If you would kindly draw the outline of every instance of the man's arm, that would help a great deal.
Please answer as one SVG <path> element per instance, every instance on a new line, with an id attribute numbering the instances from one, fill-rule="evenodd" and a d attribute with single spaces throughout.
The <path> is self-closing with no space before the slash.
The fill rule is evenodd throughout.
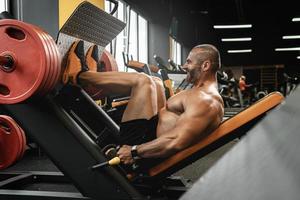
<path id="1" fill-rule="evenodd" d="M 150 158 L 167 157 L 174 154 L 179 151 L 186 148 L 199 141 L 200 139 L 214 128 L 216 128 L 211 125 L 216 124 L 214 120 L 218 120 L 218 112 L 214 104 L 213 100 L 207 99 L 200 102 L 198 98 L 197 101 L 191 102 L 187 102 L 185 110 L 180 116 L 176 123 L 175 127 L 158 138 L 154 140 L 137 146 L 137 151 L 139 156 L 143 158 Z M 124 164 L 131 164 L 133 161 L 131 155 L 131 147 L 126 145 L 125 145 L 118 151 L 118 155 Z"/>

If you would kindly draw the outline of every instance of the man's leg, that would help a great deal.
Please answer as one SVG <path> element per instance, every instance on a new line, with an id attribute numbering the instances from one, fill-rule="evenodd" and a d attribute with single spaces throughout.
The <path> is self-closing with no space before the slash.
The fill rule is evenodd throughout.
<path id="1" fill-rule="evenodd" d="M 165 90 L 162 80 L 160 78 L 156 77 L 153 76 L 152 78 L 154 81 L 156 85 L 157 99 L 157 103 L 158 111 L 165 106 L 166 102 Z"/>
<path id="2" fill-rule="evenodd" d="M 79 77 L 80 83 L 83 85 L 87 85 L 91 84 L 100 89 L 103 89 L 109 93 L 118 94 L 130 95 L 130 99 L 128 104 L 125 110 L 122 118 L 122 122 L 124 122 L 136 119 L 149 119 L 157 114 L 158 110 L 157 101 L 157 94 L 156 85 L 150 76 L 142 73 L 113 72 L 92 72 L 88 71 L 86 72 L 82 72 Z"/>
<path id="3" fill-rule="evenodd" d="M 73 84 L 77 84 L 79 83 L 84 86 L 88 85 L 92 85 L 107 92 L 109 94 L 119 94 L 130 95 L 130 100 L 125 111 L 124 112 L 122 120 L 123 122 L 135 119 L 149 119 L 157 114 L 158 110 L 157 103 L 157 95 L 156 90 L 157 86 L 150 76 L 148 76 L 145 74 L 137 73 L 115 72 L 97 72 L 87 71 L 88 69 L 85 64 L 85 60 L 82 41 L 78 41 L 73 43 L 68 54 L 68 59 L 67 64 L 64 70 L 62 82 L 65 83 L 70 82 Z"/>

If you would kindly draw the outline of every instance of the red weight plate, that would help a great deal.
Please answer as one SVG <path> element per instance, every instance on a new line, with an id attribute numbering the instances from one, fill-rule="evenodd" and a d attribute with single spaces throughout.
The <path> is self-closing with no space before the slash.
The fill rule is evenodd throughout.
<path id="1" fill-rule="evenodd" d="M 105 71 L 118 71 L 118 66 L 116 61 L 112 55 L 106 50 L 104 50 L 100 59 L 100 61 L 104 62 L 105 66 Z"/>
<path id="2" fill-rule="evenodd" d="M 48 46 L 51 52 L 51 62 L 52 60 L 51 67 L 51 75 L 49 81 L 49 87 L 47 88 L 47 92 L 48 92 L 53 89 L 53 85 L 55 80 L 57 67 L 56 68 L 57 62 L 57 56 L 54 51 L 53 48 L 52 42 L 51 39 L 48 34 L 44 32 L 43 34 L 46 39 L 46 40 L 48 44 Z"/>
<path id="3" fill-rule="evenodd" d="M 23 156 L 26 150 L 26 143 L 27 145 L 26 140 L 26 138 L 24 130 L 18 125 L 19 130 L 18 132 L 20 135 L 22 139 L 22 143 L 21 148 L 22 146 L 20 154 L 17 159 L 18 160 L 20 160 Z"/>
<path id="4" fill-rule="evenodd" d="M 44 93 L 48 92 L 53 89 L 58 79 L 60 71 L 59 69 L 60 67 L 60 57 L 59 57 L 57 48 L 55 43 L 51 36 L 45 32 L 37 27 L 37 29 L 39 29 L 39 33 L 44 39 L 50 51 L 51 69 L 48 80 L 47 85 L 42 93 L 44 94 Z"/>
<path id="5" fill-rule="evenodd" d="M 51 67 L 51 54 L 49 48 L 47 47 L 47 43 L 43 40 L 45 40 L 38 32 L 37 30 L 37 33 L 40 37 L 42 42 L 44 45 L 45 51 L 47 55 L 46 60 L 46 67 L 45 71 L 46 70 L 43 81 L 40 85 L 39 89 L 36 91 L 35 95 L 42 96 L 42 95 L 48 86 L 47 87 L 48 83 L 48 80 L 50 75 Z"/>
<path id="6" fill-rule="evenodd" d="M 21 141 L 19 140 L 19 136 L 14 128 L 7 119 L 3 118 L 0 118 L 0 121 L 9 127 L 9 130 L 4 128 L 0 128 L 0 160 L 0 169 L 4 169 L 12 165 L 17 159 L 20 154 L 20 149 Z"/>
<path id="7" fill-rule="evenodd" d="M 44 45 L 37 33 L 31 26 L 21 21 L 4 19 L 5 20 L 0 20 L 0 55 L 10 55 L 14 60 L 15 69 L 10 72 L 5 72 L 4 70 L 0 70 L 0 103 L 5 104 L 11 104 L 20 102 L 25 100 L 32 96 L 39 88 L 44 79 L 47 63 L 47 54 L 45 51 Z"/>
<path id="8" fill-rule="evenodd" d="M 52 54 L 51 50 L 47 41 L 47 38 L 44 37 L 43 32 L 41 29 L 33 25 L 30 25 L 36 32 L 40 38 L 44 46 L 46 54 L 47 52 L 46 62 L 47 60 L 46 70 L 43 82 L 40 86 L 37 92 L 40 95 L 44 95 L 42 94 L 46 93 L 49 88 L 49 81 L 51 80 L 52 62 Z"/>
<path id="9" fill-rule="evenodd" d="M 53 72 L 52 70 L 53 76 L 52 81 L 50 85 L 50 90 L 52 90 L 54 88 L 58 81 L 60 73 L 61 61 L 60 54 L 56 45 L 56 44 L 50 35 L 46 33 L 44 33 L 46 37 L 47 39 L 48 37 L 49 46 L 51 47 L 53 54 L 53 58 L 54 62 L 53 63 Z"/>
<path id="10" fill-rule="evenodd" d="M 0 119 L 1 117 L 2 119 L 7 121 L 6 125 L 10 126 L 11 132 L 13 132 L 18 135 L 18 136 L 20 143 L 18 157 L 17 155 L 16 161 L 19 160 L 20 157 L 23 152 L 24 144 L 23 146 L 24 140 L 24 139 L 22 135 L 20 126 L 14 121 L 16 120 L 14 120 L 9 116 L 4 115 L 0 115 Z"/>
<path id="11" fill-rule="evenodd" d="M 118 71 L 117 63 L 113 57 L 108 51 L 104 50 L 101 57 L 100 61 L 104 62 L 105 66 L 105 71 Z M 107 95 L 105 91 L 103 89 L 99 89 L 91 85 L 92 86 L 86 86 L 84 89 L 94 100 L 98 100 L 104 98 L 106 94 Z"/>
<path id="12" fill-rule="evenodd" d="M 61 70 L 61 66 L 62 58 L 58 48 L 54 40 L 53 43 L 53 48 L 56 55 L 57 60 L 56 71 L 55 76 L 56 74 L 54 81 L 53 88 L 59 81 Z"/>
<path id="13" fill-rule="evenodd" d="M 52 79 L 53 62 L 53 54 L 51 49 L 48 43 L 47 38 L 45 38 L 42 32 L 41 33 L 39 29 L 37 29 L 38 34 L 39 34 L 42 39 L 43 43 L 44 43 L 45 47 L 49 53 L 48 61 L 49 67 L 47 77 L 45 77 L 45 84 L 41 87 L 39 91 L 39 95 L 43 95 L 47 93 L 49 91 L 51 79 Z"/>
<path id="14" fill-rule="evenodd" d="M 25 133 L 23 129 L 21 129 L 23 140 L 23 148 L 21 152 L 20 158 L 22 158 L 23 157 L 27 147 L 27 142 Z"/>
<path id="15" fill-rule="evenodd" d="M 48 46 L 51 52 L 52 66 L 51 75 L 51 79 L 49 81 L 49 89 L 48 87 L 47 92 L 53 89 L 57 81 L 59 70 L 58 72 L 59 58 L 57 52 L 56 53 L 55 48 L 57 48 L 55 43 L 51 36 L 47 33 L 42 31 L 42 35 L 46 38 L 46 42 L 48 43 Z"/>

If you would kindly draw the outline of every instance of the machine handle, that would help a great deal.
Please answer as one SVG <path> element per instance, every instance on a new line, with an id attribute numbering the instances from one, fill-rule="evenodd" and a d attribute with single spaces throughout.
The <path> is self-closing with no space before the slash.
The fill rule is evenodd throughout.
<path id="1" fill-rule="evenodd" d="M 113 9 L 110 13 L 112 15 L 117 11 L 118 7 L 118 1 L 114 0 L 106 0 L 114 4 L 114 8 Z"/>

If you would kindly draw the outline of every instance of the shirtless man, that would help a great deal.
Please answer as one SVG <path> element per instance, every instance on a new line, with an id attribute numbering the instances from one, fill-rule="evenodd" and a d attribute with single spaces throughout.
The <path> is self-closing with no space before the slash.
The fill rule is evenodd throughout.
<path id="1" fill-rule="evenodd" d="M 122 117 L 122 122 L 120 126 L 120 133 L 123 143 L 117 154 L 123 164 L 131 164 L 140 159 L 153 158 L 161 158 L 168 157 L 196 143 L 217 128 L 221 122 L 223 117 L 223 101 L 217 90 L 216 72 L 220 67 L 220 56 L 218 51 L 214 46 L 205 44 L 194 47 L 189 54 L 183 67 L 187 74 L 187 82 L 194 84 L 193 88 L 181 92 L 173 96 L 166 101 L 164 95 L 164 89 L 162 83 L 145 74 L 141 73 L 111 72 L 97 72 L 89 70 L 83 70 L 82 66 L 76 67 L 75 63 L 77 58 L 73 61 L 73 65 L 67 65 L 64 83 L 71 81 L 71 83 L 76 84 L 80 81 L 80 85 L 87 86 L 91 84 L 110 93 L 114 93 L 127 95 L 130 94 L 130 100 L 126 108 Z M 70 52 L 79 48 L 78 42 L 71 47 Z"/>

